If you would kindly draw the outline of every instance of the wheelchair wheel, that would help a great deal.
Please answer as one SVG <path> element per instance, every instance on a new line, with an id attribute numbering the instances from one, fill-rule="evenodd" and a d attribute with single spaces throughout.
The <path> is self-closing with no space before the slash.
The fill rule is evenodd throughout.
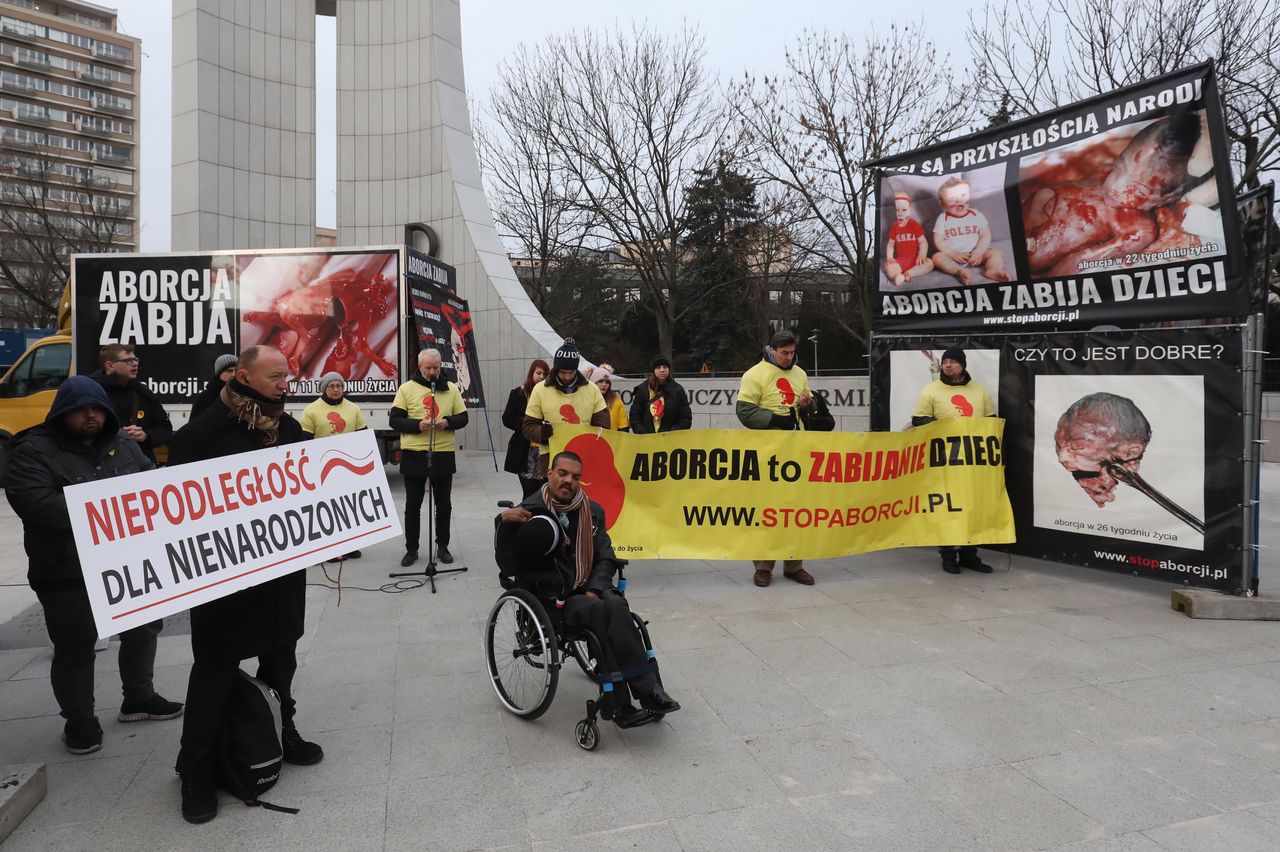
<path id="1" fill-rule="evenodd" d="M 575 738 L 578 745 L 584 750 L 591 751 L 595 749 L 599 742 L 599 730 L 596 723 L 588 719 L 583 719 L 577 723 L 575 730 Z"/>
<path id="2" fill-rule="evenodd" d="M 567 647 L 571 655 L 577 663 L 585 676 L 594 681 L 597 664 L 596 657 L 591 648 L 590 643 L 586 638 L 578 638 L 569 642 Z"/>
<path id="3" fill-rule="evenodd" d="M 556 638 L 545 609 L 531 593 L 521 589 L 513 589 L 500 596 L 492 608 L 486 623 L 485 648 L 488 671 L 497 696 L 507 710 L 520 717 L 534 719 L 542 715 L 551 704 L 556 691 L 560 661 Z"/>

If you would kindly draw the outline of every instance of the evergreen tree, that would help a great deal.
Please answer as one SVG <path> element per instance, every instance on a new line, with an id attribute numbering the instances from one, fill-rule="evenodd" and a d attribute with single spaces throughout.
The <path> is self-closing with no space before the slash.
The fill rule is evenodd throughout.
<path id="1" fill-rule="evenodd" d="M 761 225 L 754 181 L 722 159 L 714 168 L 698 170 L 696 179 L 685 191 L 686 216 L 682 224 L 684 263 L 682 282 L 686 301 L 699 298 L 698 308 L 686 316 L 678 333 L 687 362 L 694 371 L 705 361 L 722 370 L 752 359 L 757 348 L 750 307 L 752 251 Z"/>

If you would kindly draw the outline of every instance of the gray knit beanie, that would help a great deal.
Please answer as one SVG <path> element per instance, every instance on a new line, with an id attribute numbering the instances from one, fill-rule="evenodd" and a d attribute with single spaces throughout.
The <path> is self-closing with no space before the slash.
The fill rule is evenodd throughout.
<path id="1" fill-rule="evenodd" d="M 231 354 L 224 354 L 217 357 L 214 363 L 214 376 L 218 375 L 227 369 L 236 366 L 238 362 L 238 356 Z"/>
<path id="2" fill-rule="evenodd" d="M 320 388 L 322 393 L 329 383 L 336 381 L 343 383 L 344 388 L 345 390 L 345 378 L 335 371 L 330 371 L 322 376 L 320 379 Z"/>

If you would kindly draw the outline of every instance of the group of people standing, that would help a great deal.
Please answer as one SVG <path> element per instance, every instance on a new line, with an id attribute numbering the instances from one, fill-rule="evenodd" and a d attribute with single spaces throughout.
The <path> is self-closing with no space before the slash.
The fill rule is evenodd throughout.
<path id="1" fill-rule="evenodd" d="M 613 387 L 614 368 L 606 362 L 583 373 L 580 353 L 573 338 L 566 338 L 554 355 L 552 366 L 540 358 L 531 362 L 524 382 L 510 391 L 502 416 L 502 424 L 512 431 L 504 462 L 504 470 L 517 476 L 524 498 L 537 491 L 547 480 L 548 443 L 556 425 L 579 424 L 638 434 L 648 434 L 691 429 L 692 413 L 687 392 L 673 376 L 670 359 L 662 353 L 652 358 L 649 375 L 632 388 L 630 406 L 625 403 L 620 392 Z"/>

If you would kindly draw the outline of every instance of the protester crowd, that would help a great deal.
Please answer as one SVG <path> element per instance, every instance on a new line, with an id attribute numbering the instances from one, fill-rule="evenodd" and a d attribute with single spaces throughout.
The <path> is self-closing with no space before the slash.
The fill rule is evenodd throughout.
<path id="1" fill-rule="evenodd" d="M 139 360 L 131 347 L 113 344 L 100 350 L 101 371 L 68 379 L 59 389 L 45 422 L 16 436 L 4 482 L 7 497 L 23 523 L 30 584 L 40 602 L 54 650 L 49 679 L 64 722 L 63 743 L 73 755 L 101 750 L 104 736 L 94 708 L 94 653 L 98 638 L 62 492 L 66 485 L 126 475 L 155 468 L 158 450 L 166 447 L 171 466 L 368 429 L 359 406 L 345 397 L 345 381 L 337 372 L 321 377 L 318 395 L 296 420 L 285 411 L 290 366 L 282 352 L 264 345 L 216 358 L 206 387 L 194 401 L 189 422 L 175 432 L 163 406 L 138 378 Z M 615 384 L 622 381 L 610 364 L 585 365 L 573 339 L 565 339 L 550 361 L 533 359 L 521 384 L 511 389 L 501 419 L 511 433 L 503 468 L 518 479 L 520 501 L 500 515 L 497 559 L 501 569 L 552 589 L 567 623 L 591 627 L 617 670 L 632 673 L 614 696 L 613 720 L 624 726 L 680 709 L 644 666 L 645 653 L 626 602 L 613 583 L 619 565 L 603 521 L 603 509 L 581 489 L 582 461 L 575 453 L 549 454 L 551 436 L 566 424 L 651 435 L 692 428 L 690 398 L 666 354 L 653 356 L 647 375 L 631 388 L 629 406 Z M 218 806 L 215 764 L 228 701 L 244 659 L 257 658 L 256 677 L 279 695 L 282 758 L 292 765 L 316 764 L 325 752 L 298 732 L 292 685 L 305 618 L 305 571 L 298 571 L 197 606 L 191 611 L 192 668 L 183 704 L 158 695 L 151 682 L 160 620 L 119 635 L 120 722 L 184 720 L 177 762 L 184 819 L 197 824 L 215 817 Z M 443 375 L 441 353 L 431 348 L 420 352 L 415 373 L 397 390 L 388 425 L 400 434 L 399 468 L 404 484 L 404 567 L 420 559 L 422 503 L 429 490 L 434 512 L 428 562 L 451 563 L 452 482 L 457 470 L 457 432 L 468 425 L 468 414 L 457 385 Z M 742 376 L 735 411 L 743 426 L 753 430 L 828 431 L 836 424 L 796 358 L 796 336 L 784 330 L 772 336 L 759 361 Z M 941 375 L 921 394 L 914 425 L 945 417 L 992 415 L 990 397 L 968 374 L 964 352 L 949 348 L 942 358 Z M 952 574 L 964 567 L 990 572 L 971 547 L 942 548 L 943 567 Z M 782 576 L 805 586 L 816 582 L 801 560 L 783 560 Z M 774 560 L 756 560 L 752 582 L 766 588 L 773 581 Z M 963 412 L 951 401 L 962 397 L 967 401 Z M 337 559 L 360 557 L 358 549 Z"/>

